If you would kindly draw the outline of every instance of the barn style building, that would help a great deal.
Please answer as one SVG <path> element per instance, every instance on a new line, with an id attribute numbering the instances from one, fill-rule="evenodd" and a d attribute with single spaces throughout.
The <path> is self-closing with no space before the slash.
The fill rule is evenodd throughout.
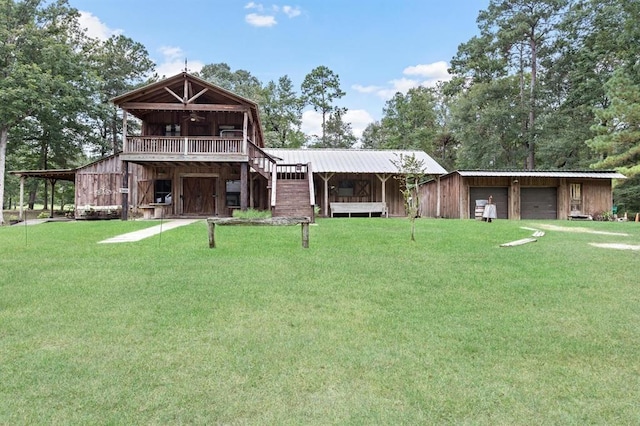
<path id="1" fill-rule="evenodd" d="M 459 170 L 447 174 L 428 182 L 422 186 L 421 213 L 425 216 L 467 219 L 477 217 L 477 205 L 482 205 L 491 196 L 496 207 L 498 219 L 561 219 L 593 217 L 612 210 L 612 179 L 625 179 L 625 175 L 610 171 L 519 171 Z"/>

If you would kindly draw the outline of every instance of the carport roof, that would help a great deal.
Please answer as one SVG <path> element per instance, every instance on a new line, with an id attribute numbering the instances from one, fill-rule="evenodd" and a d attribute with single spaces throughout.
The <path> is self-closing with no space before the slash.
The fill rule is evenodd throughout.
<path id="1" fill-rule="evenodd" d="M 19 176 L 40 178 L 44 179 L 57 180 L 64 180 L 74 182 L 77 169 L 50 169 L 48 170 L 33 170 L 11 171 L 9 173 Z"/>
<path id="2" fill-rule="evenodd" d="M 423 161 L 427 174 L 434 175 L 441 175 L 448 172 L 426 153 L 422 151 L 396 150 L 337 149 L 284 149 L 268 148 L 266 152 L 287 164 L 302 164 L 311 163 L 313 173 L 389 173 L 393 174 L 398 173 L 398 168 L 391 162 L 398 160 L 400 154 L 407 156 L 415 155 L 417 159 Z"/>
<path id="3" fill-rule="evenodd" d="M 487 170 L 458 170 L 451 173 L 457 173 L 464 177 L 537 177 L 560 178 L 579 178 L 602 179 L 626 179 L 626 176 L 618 172 L 609 170 L 597 171 L 592 170 L 588 171 L 509 171 Z"/>

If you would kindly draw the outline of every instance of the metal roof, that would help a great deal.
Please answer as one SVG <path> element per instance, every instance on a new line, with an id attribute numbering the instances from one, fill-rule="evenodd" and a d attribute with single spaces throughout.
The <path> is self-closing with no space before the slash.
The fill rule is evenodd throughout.
<path id="1" fill-rule="evenodd" d="M 598 171 L 594 170 L 590 171 L 508 171 L 486 170 L 459 170 L 452 173 L 457 173 L 464 177 L 536 177 L 559 178 L 575 178 L 608 179 L 626 179 L 626 176 L 620 173 L 613 171 Z"/>
<path id="2" fill-rule="evenodd" d="M 427 174 L 440 175 L 448 172 L 424 151 L 395 150 L 338 149 L 287 149 L 267 148 L 266 152 L 287 164 L 302 164 L 311 163 L 313 173 L 398 173 L 398 169 L 391 161 L 397 161 L 400 155 L 407 156 L 415 155 L 416 159 L 423 161 Z"/>

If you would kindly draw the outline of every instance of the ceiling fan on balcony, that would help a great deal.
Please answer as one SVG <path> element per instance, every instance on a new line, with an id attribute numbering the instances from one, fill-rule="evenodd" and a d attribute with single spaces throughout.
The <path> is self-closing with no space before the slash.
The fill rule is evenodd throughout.
<path id="1" fill-rule="evenodd" d="M 205 120 L 206 119 L 204 116 L 198 115 L 195 111 L 191 111 L 190 113 L 183 116 L 183 121 L 187 120 L 193 122 L 200 122 Z"/>

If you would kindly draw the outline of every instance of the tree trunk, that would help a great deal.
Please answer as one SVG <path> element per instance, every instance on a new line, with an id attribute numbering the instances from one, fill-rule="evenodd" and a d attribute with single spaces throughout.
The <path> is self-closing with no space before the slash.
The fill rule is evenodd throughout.
<path id="1" fill-rule="evenodd" d="M 4 219 L 3 215 L 4 209 L 4 192 L 5 184 L 4 180 L 6 163 L 6 151 L 8 140 L 8 128 L 3 126 L 0 130 L 0 226 L 4 224 Z"/>
<path id="2" fill-rule="evenodd" d="M 35 202 L 37 195 L 37 191 L 38 185 L 36 185 L 29 193 L 28 209 L 33 210 L 34 208 Z"/>
<path id="3" fill-rule="evenodd" d="M 537 45 L 535 35 L 535 29 L 533 29 L 530 38 L 531 60 L 530 98 L 529 109 L 529 132 L 528 136 L 529 142 L 529 146 L 527 161 L 527 170 L 535 170 L 535 121 L 536 117 L 535 112 L 536 98 L 537 70 Z"/>

